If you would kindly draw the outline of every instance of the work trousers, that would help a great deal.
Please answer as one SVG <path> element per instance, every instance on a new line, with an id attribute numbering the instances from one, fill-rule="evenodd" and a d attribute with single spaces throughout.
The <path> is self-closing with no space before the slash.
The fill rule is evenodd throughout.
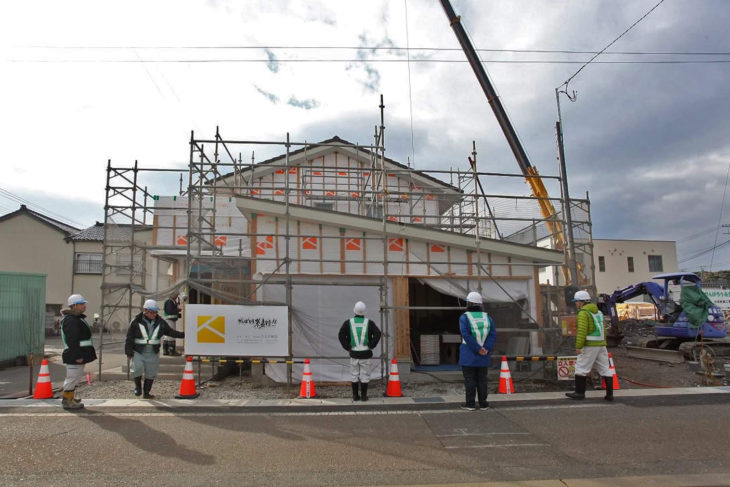
<path id="1" fill-rule="evenodd" d="M 74 391 L 79 383 L 80 383 L 84 375 L 85 364 L 65 364 L 66 370 L 66 377 L 63 384 L 63 391 Z"/>
<path id="2" fill-rule="evenodd" d="M 595 362 L 597 370 L 602 377 L 611 377 L 607 350 L 605 346 L 586 346 L 582 349 L 582 353 L 577 358 L 575 365 L 575 375 L 586 376 L 589 374 Z"/>
<path id="3" fill-rule="evenodd" d="M 130 363 L 130 371 L 133 378 L 144 375 L 145 379 L 155 379 L 159 369 L 159 358 L 158 354 L 151 351 L 145 351 L 143 354 L 135 351 Z"/>
<path id="4" fill-rule="evenodd" d="M 351 382 L 360 382 L 364 384 L 368 383 L 370 380 L 371 359 L 362 359 L 350 358 L 350 364 Z"/>
<path id="5" fill-rule="evenodd" d="M 471 407 L 475 407 L 475 396 L 478 396 L 479 403 L 482 407 L 487 404 L 487 383 L 488 367 L 476 367 L 462 366 L 462 371 L 465 381 L 465 401 L 467 406 Z"/>

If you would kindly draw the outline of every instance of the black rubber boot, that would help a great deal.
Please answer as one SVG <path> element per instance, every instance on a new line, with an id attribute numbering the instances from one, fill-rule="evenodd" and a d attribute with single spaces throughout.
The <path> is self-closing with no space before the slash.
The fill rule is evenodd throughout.
<path id="1" fill-rule="evenodd" d="M 170 354 L 170 345 L 168 341 L 163 341 L 162 347 L 163 349 L 163 356 L 169 356 Z"/>
<path id="2" fill-rule="evenodd" d="M 144 390 L 143 398 L 146 399 L 154 399 L 155 396 L 151 394 L 150 393 L 154 380 L 152 379 L 146 379 L 145 378 L 144 383 L 143 392 Z"/>
<path id="3" fill-rule="evenodd" d="M 575 375 L 575 392 L 570 393 L 566 393 L 566 396 L 571 399 L 582 400 L 585 398 L 586 380 L 586 376 Z"/>
<path id="4" fill-rule="evenodd" d="M 183 354 L 176 350 L 176 343 L 177 342 L 173 341 L 171 342 L 170 343 L 170 355 L 173 356 L 180 356 Z"/>
<path id="5" fill-rule="evenodd" d="M 368 383 L 361 383 L 361 392 L 362 400 L 363 402 L 368 401 L 367 391 L 368 389 Z"/>
<path id="6" fill-rule="evenodd" d="M 139 376 L 134 378 L 135 387 L 134 390 L 134 395 L 137 396 L 141 396 L 142 394 L 142 378 L 143 377 Z"/>
<path id="7" fill-rule="evenodd" d="M 603 381 L 604 380 L 606 385 L 606 389 L 605 400 L 609 401 L 613 401 L 614 400 L 613 391 L 613 376 L 609 377 L 603 377 Z"/>
<path id="8" fill-rule="evenodd" d="M 352 385 L 352 389 L 353 401 L 360 401 L 359 389 L 359 385 L 358 382 L 352 382 L 351 385 Z"/>

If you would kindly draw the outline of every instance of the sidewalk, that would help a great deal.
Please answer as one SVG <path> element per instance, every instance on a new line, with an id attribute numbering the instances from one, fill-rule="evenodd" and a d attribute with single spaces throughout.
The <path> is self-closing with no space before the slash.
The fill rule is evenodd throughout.
<path id="1" fill-rule="evenodd" d="M 271 410 L 283 412 L 304 412 L 367 411 L 380 410 L 386 412 L 420 409 L 457 409 L 459 403 L 463 402 L 463 397 L 459 395 L 418 398 L 404 397 L 373 397 L 366 403 L 353 403 L 351 399 L 343 398 L 319 399 L 315 398 L 307 399 L 302 398 L 266 400 L 260 399 L 194 399 L 190 400 L 176 399 L 145 400 L 133 398 L 129 399 L 84 399 L 85 406 L 96 409 L 133 408 L 164 410 L 189 410 L 213 408 L 229 408 L 259 410 Z M 615 393 L 616 400 L 613 404 L 602 401 L 603 391 L 586 391 L 586 401 L 568 401 L 562 392 L 522 393 L 507 395 L 490 394 L 489 401 L 491 406 L 498 409 L 508 407 L 512 404 L 531 402 L 537 403 L 558 401 L 571 406 L 603 404 L 607 406 L 621 403 L 621 398 L 643 397 L 730 394 L 730 385 L 720 387 L 706 387 L 620 390 Z M 0 409 L 19 408 L 60 408 L 60 399 L 37 400 L 29 399 L 0 400 Z"/>

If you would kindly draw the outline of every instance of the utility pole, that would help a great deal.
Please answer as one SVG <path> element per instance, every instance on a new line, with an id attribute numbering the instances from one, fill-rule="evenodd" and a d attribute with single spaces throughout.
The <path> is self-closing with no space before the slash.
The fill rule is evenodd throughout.
<path id="1" fill-rule="evenodd" d="M 558 116 L 556 127 L 559 164 L 560 168 L 560 178 L 563 197 L 563 203 L 564 213 L 567 229 L 568 263 L 572 284 L 577 287 L 579 286 L 575 248 L 573 229 L 567 174 L 567 169 L 565 160 L 563 140 L 562 121 L 560 106 L 560 89 L 555 88 Z"/>

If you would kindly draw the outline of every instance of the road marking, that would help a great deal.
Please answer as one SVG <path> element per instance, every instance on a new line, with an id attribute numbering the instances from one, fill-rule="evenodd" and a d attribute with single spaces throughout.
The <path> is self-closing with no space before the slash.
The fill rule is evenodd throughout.
<path id="1" fill-rule="evenodd" d="M 462 437 L 487 436 L 500 436 L 523 435 L 528 435 L 531 433 L 523 432 L 499 432 L 477 433 L 473 433 L 463 432 L 465 433 L 454 434 L 436 435 L 437 438 Z"/>
<path id="2" fill-rule="evenodd" d="M 449 446 L 443 447 L 446 449 L 467 449 L 490 448 L 495 448 L 532 447 L 547 447 L 551 446 L 550 444 L 540 443 L 519 443 L 521 444 L 498 445 L 491 444 L 481 445 L 457 446 Z"/>

